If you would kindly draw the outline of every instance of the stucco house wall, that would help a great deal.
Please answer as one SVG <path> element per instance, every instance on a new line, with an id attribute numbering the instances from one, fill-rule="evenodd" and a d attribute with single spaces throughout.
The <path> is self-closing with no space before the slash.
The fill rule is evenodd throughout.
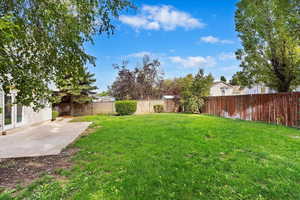
<path id="1" fill-rule="evenodd" d="M 16 111 L 16 107 L 17 107 L 14 103 L 12 106 L 12 122 L 10 126 L 5 125 L 5 99 L 5 95 L 3 90 L 0 90 L 0 105 L 2 112 L 0 115 L 0 125 L 1 125 L 0 129 L 1 131 L 6 130 L 8 130 L 19 127 L 24 127 L 33 125 L 41 123 L 47 121 L 51 120 L 52 116 L 52 107 L 50 104 L 46 104 L 44 108 L 36 112 L 32 107 L 28 107 L 24 106 L 22 108 L 22 121 L 18 123 L 17 124 Z M 16 93 L 12 93 L 8 94 L 11 95 L 12 99 L 14 99 L 16 95 Z"/>
<path id="2" fill-rule="evenodd" d="M 24 125 L 30 125 L 37 124 L 42 122 L 47 121 L 52 119 L 52 109 L 50 105 L 47 105 L 46 107 L 42 109 L 37 112 L 36 112 L 31 108 L 33 107 L 26 107 L 22 108 L 24 109 L 23 114 L 24 112 Z"/>
<path id="3" fill-rule="evenodd" d="M 0 86 L 0 111 L 1 109 L 0 116 L 0 131 L 4 130 L 3 129 L 3 121 L 4 121 L 3 117 L 4 109 L 4 105 L 3 98 L 4 98 L 3 94 L 4 94 L 2 89 Z"/>
<path id="4" fill-rule="evenodd" d="M 223 82 L 215 82 L 211 88 L 210 91 L 210 96 L 224 96 L 233 95 L 233 90 L 234 90 L 233 86 L 230 85 Z"/>
<path id="5" fill-rule="evenodd" d="M 275 93 L 277 92 L 268 87 L 263 84 L 256 84 L 250 87 L 246 88 L 245 89 L 245 94 L 264 94 Z"/>
<path id="6" fill-rule="evenodd" d="M 239 86 L 232 86 L 232 85 L 219 81 L 221 82 L 215 82 L 211 88 L 210 91 L 210 96 L 221 96 L 238 95 L 257 94 L 262 94 L 275 93 L 277 92 L 268 87 L 263 84 L 257 84 L 253 85 L 250 87 L 243 88 Z M 300 90 L 300 86 L 298 89 Z"/>

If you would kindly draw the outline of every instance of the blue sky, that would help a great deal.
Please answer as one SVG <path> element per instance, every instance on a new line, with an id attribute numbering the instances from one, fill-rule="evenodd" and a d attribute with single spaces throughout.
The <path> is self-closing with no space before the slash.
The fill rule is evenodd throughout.
<path id="1" fill-rule="evenodd" d="M 97 58 L 96 67 L 89 67 L 90 71 L 96 74 L 98 88 L 102 91 L 107 89 L 108 85 L 112 84 L 116 76 L 117 71 L 113 69 L 112 65 L 127 60 L 131 69 L 141 62 L 143 54 L 148 54 L 153 58 L 157 58 L 162 62 L 161 66 L 166 78 L 181 77 L 191 73 L 196 73 L 200 67 L 207 73 L 211 72 L 217 81 L 222 74 L 229 79 L 235 72 L 239 70 L 239 62 L 234 58 L 234 53 L 241 45 L 234 28 L 234 16 L 236 0 L 188 0 L 184 1 L 180 0 L 135 0 L 134 3 L 139 9 L 122 13 L 119 20 L 114 23 L 117 28 L 115 34 L 109 37 L 105 35 L 95 36 L 95 45 L 85 44 L 86 51 Z"/>

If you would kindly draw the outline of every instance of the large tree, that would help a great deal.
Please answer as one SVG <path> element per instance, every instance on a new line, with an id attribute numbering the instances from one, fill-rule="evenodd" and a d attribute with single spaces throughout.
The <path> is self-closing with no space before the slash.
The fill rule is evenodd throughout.
<path id="1" fill-rule="evenodd" d="M 110 94 L 118 99 L 151 99 L 160 98 L 162 94 L 162 90 L 163 74 L 160 69 L 160 63 L 157 59 L 151 60 L 148 55 L 143 57 L 142 65 L 134 68 L 133 70 L 127 69 L 128 62 L 124 62 L 120 65 L 113 65 L 118 71 L 118 76 L 110 88 Z"/>
<path id="2" fill-rule="evenodd" d="M 237 58 L 241 60 L 241 66 L 243 70 L 243 75 L 249 79 L 247 83 L 263 83 L 279 92 L 286 92 L 290 91 L 299 84 L 300 68 L 300 53 L 299 49 L 300 45 L 300 0 L 241 0 L 237 5 L 238 9 L 237 9 L 235 18 L 236 24 L 236 29 L 242 42 L 243 48 L 236 52 Z"/>
<path id="3" fill-rule="evenodd" d="M 88 63 L 94 64 L 95 58 L 86 53 L 83 45 L 87 42 L 93 42 L 93 35 L 99 33 L 105 33 L 112 34 L 115 28 L 112 24 L 112 19 L 118 17 L 120 11 L 132 5 L 128 0 L 89 0 L 87 1 L 77 0 L 1 0 L 0 2 L 0 83 L 5 90 L 14 89 L 18 90 L 17 102 L 26 105 L 34 105 L 35 109 L 41 107 L 40 99 L 46 99 L 51 101 L 51 89 L 49 86 L 55 84 L 67 75 L 76 78 L 82 75 L 81 67 Z"/>

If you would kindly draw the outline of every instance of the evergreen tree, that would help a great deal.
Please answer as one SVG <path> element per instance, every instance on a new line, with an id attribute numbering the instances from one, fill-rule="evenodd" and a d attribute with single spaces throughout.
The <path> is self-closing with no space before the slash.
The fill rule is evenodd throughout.
<path id="1" fill-rule="evenodd" d="M 226 83 L 227 81 L 228 80 L 224 77 L 226 76 L 221 76 L 220 79 L 221 81 Z"/>
<path id="2" fill-rule="evenodd" d="M 64 80 L 63 78 L 59 83 L 59 91 L 55 94 L 58 99 L 58 104 L 61 103 L 69 103 L 71 107 L 71 116 L 72 114 L 72 108 L 74 104 L 83 104 L 91 102 L 94 98 L 93 94 L 94 95 L 96 94 L 95 90 L 98 88 L 94 85 L 96 81 L 93 74 L 87 71 L 87 69 L 83 69 L 81 77 L 66 76 Z"/>

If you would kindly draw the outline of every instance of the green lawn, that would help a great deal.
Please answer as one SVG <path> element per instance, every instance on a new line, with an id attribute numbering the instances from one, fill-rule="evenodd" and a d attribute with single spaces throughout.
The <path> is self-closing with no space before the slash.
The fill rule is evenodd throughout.
<path id="1" fill-rule="evenodd" d="M 81 138 L 74 146 L 78 147 L 82 150 L 73 158 L 75 165 L 71 171 L 60 171 L 69 181 L 56 181 L 47 177 L 19 193 L 20 198 L 37 199 L 80 199 L 137 200 L 200 199 L 284 199 L 300 199 L 300 136 L 300 132 L 295 129 L 261 123 L 248 122 L 201 115 L 177 114 L 156 114 L 146 115 L 118 117 L 112 116 L 95 116 L 85 117 L 84 120 L 94 121 L 94 126 L 99 126 L 95 132 L 86 137 Z"/>

